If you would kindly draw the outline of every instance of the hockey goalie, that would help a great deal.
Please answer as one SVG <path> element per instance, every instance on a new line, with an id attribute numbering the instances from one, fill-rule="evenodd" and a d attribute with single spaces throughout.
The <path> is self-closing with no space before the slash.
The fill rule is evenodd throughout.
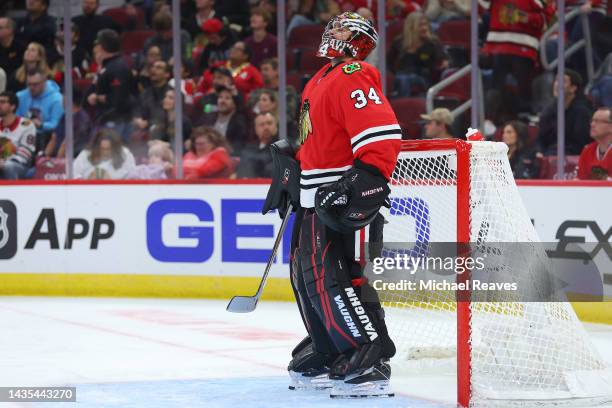
<path id="1" fill-rule="evenodd" d="M 290 389 L 329 389 L 333 397 L 393 396 L 388 385 L 391 373 L 389 360 L 395 353 L 395 347 L 387 332 L 383 311 L 375 291 L 363 276 L 360 264 L 356 261 L 355 240 L 360 230 L 368 227 L 370 237 L 382 236 L 383 218 L 378 212 L 390 193 L 388 182 L 395 166 L 400 148 L 401 130 L 392 108 L 382 92 L 380 73 L 363 59 L 376 47 L 377 35 L 372 22 L 354 13 L 349 12 L 333 17 L 326 27 L 317 55 L 331 60 L 313 76 L 304 89 L 299 124 L 299 149 L 295 156 L 286 142 L 274 147 L 275 174 L 263 211 L 278 209 L 283 215 L 289 201 L 296 210 L 292 238 L 290 271 L 293 290 L 308 336 L 294 348 L 288 368 L 292 383 Z"/>

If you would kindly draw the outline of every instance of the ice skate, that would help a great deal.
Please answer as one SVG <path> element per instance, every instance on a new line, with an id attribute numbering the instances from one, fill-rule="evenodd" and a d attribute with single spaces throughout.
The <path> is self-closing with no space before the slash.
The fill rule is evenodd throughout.
<path id="1" fill-rule="evenodd" d="M 381 397 L 393 397 L 394 393 L 390 385 L 391 368 L 388 360 L 380 360 L 379 362 L 368 368 L 356 373 L 346 375 L 344 378 L 330 374 L 331 378 L 338 377 L 333 380 L 333 386 L 330 392 L 330 398 L 358 398 Z"/>

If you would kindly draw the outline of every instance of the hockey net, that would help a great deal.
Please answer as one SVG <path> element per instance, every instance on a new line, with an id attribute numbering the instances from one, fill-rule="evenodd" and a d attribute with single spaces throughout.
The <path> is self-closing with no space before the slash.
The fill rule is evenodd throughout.
<path id="1" fill-rule="evenodd" d="M 420 367 L 446 360 L 451 361 L 448 367 L 457 367 L 458 403 L 462 406 L 557 405 L 584 406 L 612 401 L 612 375 L 592 345 L 585 330 L 568 302 L 465 301 L 457 302 L 454 292 L 432 292 L 425 296 L 407 291 L 379 292 L 387 311 L 389 329 L 398 349 L 393 368 Z M 385 216 L 389 222 L 385 227 L 385 242 L 510 242 L 535 243 L 531 251 L 542 252 L 533 256 L 546 256 L 537 244 L 539 239 L 519 195 L 507 158 L 507 148 L 503 143 L 439 140 L 404 142 L 392 180 L 392 206 Z M 529 265 L 505 265 L 505 272 L 519 282 L 537 282 L 540 278 Z"/>

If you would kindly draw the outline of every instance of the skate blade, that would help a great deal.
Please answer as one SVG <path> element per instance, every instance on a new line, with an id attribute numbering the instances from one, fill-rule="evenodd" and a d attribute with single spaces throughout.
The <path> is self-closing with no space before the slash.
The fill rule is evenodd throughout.
<path id="1" fill-rule="evenodd" d="M 327 374 L 321 374 L 317 376 L 305 376 L 298 373 L 290 372 L 291 383 L 288 387 L 289 390 L 296 391 L 315 391 L 328 390 L 333 387 L 333 382 L 329 379 Z"/>
<path id="2" fill-rule="evenodd" d="M 344 382 L 340 384 L 335 384 L 330 393 L 330 398 L 344 398 L 348 399 L 363 398 L 391 398 L 395 395 L 387 379 L 383 381 L 373 381 L 360 384 L 348 384 Z"/>

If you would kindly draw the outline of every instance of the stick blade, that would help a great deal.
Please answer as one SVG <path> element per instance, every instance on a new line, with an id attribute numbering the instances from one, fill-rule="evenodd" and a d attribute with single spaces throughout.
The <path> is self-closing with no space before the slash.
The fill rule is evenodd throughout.
<path id="1" fill-rule="evenodd" d="M 233 313 L 248 313 L 254 311 L 257 305 L 258 299 L 254 296 L 234 296 L 231 300 L 227 306 L 226 310 Z"/>

